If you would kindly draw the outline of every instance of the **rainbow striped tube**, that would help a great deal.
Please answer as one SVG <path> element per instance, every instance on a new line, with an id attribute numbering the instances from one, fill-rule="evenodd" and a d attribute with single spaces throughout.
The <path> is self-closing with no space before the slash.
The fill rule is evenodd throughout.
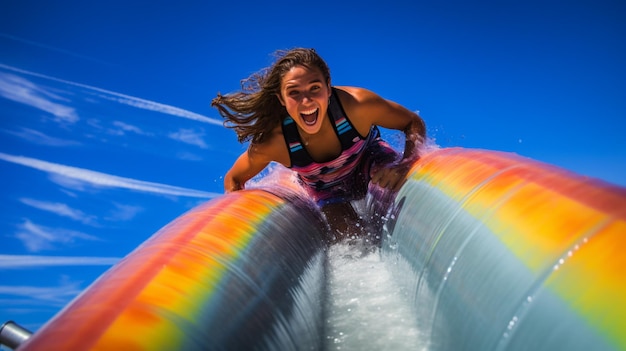
<path id="1" fill-rule="evenodd" d="M 600 181 L 582 177 L 560 169 L 511 154 L 467 149 L 444 149 L 425 155 L 414 167 L 406 184 L 397 195 L 395 207 L 397 218 L 392 234 L 384 244 L 384 252 L 407 263 L 398 267 L 410 268 L 411 274 L 401 273 L 406 280 L 413 282 L 413 295 L 423 317 L 419 324 L 430 331 L 431 350 L 626 350 L 626 190 Z"/>
<path id="2" fill-rule="evenodd" d="M 208 350 L 297 349 L 299 344 L 311 345 L 315 350 L 321 348 L 323 323 L 320 307 L 324 292 L 325 263 L 321 231 L 324 227 L 318 212 L 313 205 L 295 194 L 287 194 L 283 188 L 281 197 L 262 190 L 250 190 L 229 194 L 213 200 L 183 215 L 161 230 L 102 276 L 81 295 L 32 336 L 19 350 Z"/>
<path id="3" fill-rule="evenodd" d="M 407 287 L 419 327 L 428 337 L 428 350 L 625 350 L 626 290 L 626 190 L 511 154 L 469 149 L 438 149 L 423 156 L 414 166 L 406 182 L 386 211 L 380 254 L 397 264 L 390 265 L 398 284 Z M 18 350 L 325 350 L 325 309 L 328 279 L 323 219 L 316 207 L 284 181 L 274 186 L 223 195 L 179 217 L 118 263 L 31 337 Z M 368 198 L 387 204 L 387 193 L 372 190 Z"/>

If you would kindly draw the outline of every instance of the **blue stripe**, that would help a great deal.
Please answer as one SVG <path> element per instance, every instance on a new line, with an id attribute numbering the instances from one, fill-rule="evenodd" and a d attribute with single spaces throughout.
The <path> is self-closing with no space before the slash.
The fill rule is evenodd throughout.
<path id="1" fill-rule="evenodd" d="M 342 134 L 350 130 L 351 128 L 349 124 L 347 123 L 342 123 L 342 124 L 337 126 L 337 130 L 339 134 Z"/>
<path id="2" fill-rule="evenodd" d="M 302 149 L 302 145 L 300 144 L 293 146 L 289 149 L 293 152 L 298 151 Z"/>

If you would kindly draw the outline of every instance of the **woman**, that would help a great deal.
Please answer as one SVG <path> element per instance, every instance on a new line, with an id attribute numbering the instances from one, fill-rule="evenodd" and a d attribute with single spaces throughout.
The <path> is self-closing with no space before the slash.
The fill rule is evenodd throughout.
<path id="1" fill-rule="evenodd" d="M 249 149 L 239 157 L 225 176 L 224 185 L 226 193 L 244 189 L 246 181 L 261 172 L 272 160 L 295 171 L 326 217 L 335 240 L 351 234 L 350 230 L 359 227 L 359 219 L 350 202 L 365 197 L 369 182 L 394 191 L 401 187 L 411 166 L 418 157 L 417 148 L 425 139 L 425 124 L 417 114 L 366 89 L 346 86 L 333 87 L 327 63 L 312 49 L 298 48 L 279 52 L 273 65 L 243 81 L 241 91 L 225 95 L 219 94 L 211 103 L 226 120 L 224 125 L 235 130 L 240 142 L 250 141 Z M 380 137 L 377 126 L 403 131 L 407 137 L 402 158 Z"/>

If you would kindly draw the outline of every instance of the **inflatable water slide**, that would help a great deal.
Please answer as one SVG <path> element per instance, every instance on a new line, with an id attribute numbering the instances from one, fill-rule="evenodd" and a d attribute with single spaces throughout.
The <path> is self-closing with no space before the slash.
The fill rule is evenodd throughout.
<path id="1" fill-rule="evenodd" d="M 459 148 L 430 150 L 415 164 L 401 190 L 393 196 L 372 190 L 362 208 L 380 224 L 374 240 L 376 254 L 391 265 L 386 266 L 404 291 L 410 317 L 400 322 L 418 326 L 424 342 L 419 345 L 405 343 L 406 349 L 445 350 L 626 350 L 626 189 L 509 153 Z M 285 181 L 220 196 L 178 217 L 116 264 L 33 335 L 16 332 L 9 323 L 3 327 L 4 341 L 21 350 L 302 350 L 351 349 L 329 341 L 328 310 L 329 245 L 323 240 L 325 227 L 319 210 L 292 185 Z M 377 318 L 383 326 L 386 315 L 382 310 Z"/>

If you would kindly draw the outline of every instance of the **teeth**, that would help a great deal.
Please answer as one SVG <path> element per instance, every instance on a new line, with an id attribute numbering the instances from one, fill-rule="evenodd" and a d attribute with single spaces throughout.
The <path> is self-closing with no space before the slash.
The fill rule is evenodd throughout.
<path id="1" fill-rule="evenodd" d="M 301 113 L 305 115 L 310 115 L 316 112 L 317 110 L 317 108 L 314 109 L 306 111 L 302 111 Z"/>

